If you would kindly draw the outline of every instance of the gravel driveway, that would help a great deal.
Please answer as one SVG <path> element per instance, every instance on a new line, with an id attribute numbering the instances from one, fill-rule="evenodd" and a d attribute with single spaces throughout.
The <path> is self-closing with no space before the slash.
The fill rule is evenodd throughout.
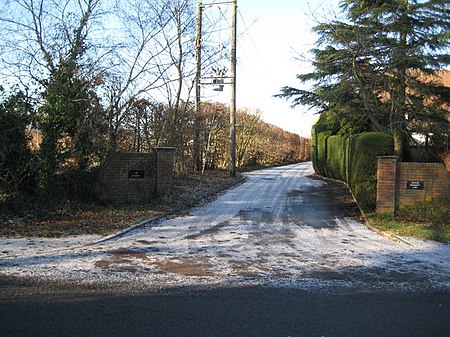
<path id="1" fill-rule="evenodd" d="M 250 172 L 245 174 L 246 181 L 223 194 L 214 201 L 192 210 L 186 215 L 167 218 L 101 243 L 97 243 L 101 237 L 88 236 L 59 239 L 0 239 L 0 278 L 29 278 L 45 282 L 56 281 L 90 285 L 99 284 L 119 287 L 124 290 L 139 289 L 160 289 L 189 286 L 265 285 L 271 287 L 290 287 L 308 289 L 352 288 L 419 291 L 428 290 L 450 291 L 450 245 L 412 239 L 408 239 L 409 244 L 395 242 L 369 230 L 363 223 L 353 220 L 357 209 L 344 185 L 338 182 L 313 178 L 311 162 Z"/>

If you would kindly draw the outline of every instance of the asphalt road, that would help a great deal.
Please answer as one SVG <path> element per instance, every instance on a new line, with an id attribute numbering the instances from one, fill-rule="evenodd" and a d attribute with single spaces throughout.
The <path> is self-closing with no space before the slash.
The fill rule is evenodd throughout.
<path id="1" fill-rule="evenodd" d="M 33 296 L 25 299 L 0 301 L 0 330 L 2 336 L 58 337 L 67 336 L 155 336 L 175 337 L 179 336 L 206 337 L 234 336 L 307 337 L 427 337 L 448 337 L 450 330 L 450 294 L 412 294 L 401 292 L 390 293 L 380 292 L 365 293 L 353 292 L 334 293 L 314 292 L 295 289 L 248 287 L 238 288 L 225 288 L 193 291 L 185 289 L 163 294 L 155 293 L 115 296 L 69 295 L 51 296 L 47 295 Z"/>
<path id="2" fill-rule="evenodd" d="M 228 191 L 212 202 L 192 210 L 187 214 L 167 218 L 103 242 L 96 237 L 78 237 L 55 240 L 41 239 L 0 239 L 0 334 L 7 336 L 361 336 L 450 336 L 450 245 L 408 239 L 409 244 L 396 242 L 371 231 L 362 223 L 354 219 L 358 210 L 345 186 L 337 182 L 313 178 L 311 164 L 304 163 L 247 173 L 246 182 Z"/>

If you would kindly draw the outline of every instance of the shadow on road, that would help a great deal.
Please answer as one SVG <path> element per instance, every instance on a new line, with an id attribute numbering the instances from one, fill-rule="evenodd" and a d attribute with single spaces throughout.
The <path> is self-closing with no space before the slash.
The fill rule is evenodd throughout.
<path id="1" fill-rule="evenodd" d="M 152 293 L 129 296 L 107 296 L 79 295 L 51 296 L 44 294 L 25 301 L 18 300 L 12 301 L 4 299 L 0 301 L 1 322 L 0 330 L 4 336 L 151 336 L 203 336 L 259 336 L 322 336 L 345 337 L 353 336 L 414 337 L 432 336 L 437 337 L 448 337 L 450 332 L 450 294 L 428 295 L 424 294 L 343 292 L 339 293 L 317 293 L 299 290 L 256 287 L 240 287 L 203 290 L 185 289 L 176 289 L 163 293 Z"/>

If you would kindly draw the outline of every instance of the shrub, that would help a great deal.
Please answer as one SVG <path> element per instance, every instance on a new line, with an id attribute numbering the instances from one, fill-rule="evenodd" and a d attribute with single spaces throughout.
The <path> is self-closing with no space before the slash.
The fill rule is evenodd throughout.
<path id="1" fill-rule="evenodd" d="M 348 175 L 349 179 L 348 183 L 356 199 L 363 210 L 368 211 L 373 211 L 376 206 L 376 192 L 377 170 L 377 156 L 393 154 L 393 139 L 389 134 L 378 132 L 371 132 L 369 133 L 362 133 L 349 138 L 348 146 L 349 160 Z"/>
<path id="2" fill-rule="evenodd" d="M 317 172 L 319 172 L 320 168 L 318 164 L 318 157 L 317 138 L 317 129 L 314 125 L 311 131 L 311 158 L 314 170 Z"/>
<path id="3" fill-rule="evenodd" d="M 336 135 L 330 136 L 327 140 L 327 159 L 326 163 L 327 167 L 326 171 L 328 176 L 337 179 L 345 181 L 346 179 L 346 169 L 347 165 L 346 150 L 346 137 L 342 135 Z"/>
<path id="4" fill-rule="evenodd" d="M 95 186 L 98 179 L 98 169 L 93 169 L 89 171 L 77 170 L 68 170 L 54 176 L 55 190 L 54 188 L 55 197 L 72 201 L 87 202 L 91 202 L 96 201 Z"/>
<path id="5" fill-rule="evenodd" d="M 28 147 L 29 140 L 26 134 L 26 130 L 31 120 L 32 107 L 27 98 L 23 93 L 17 92 L 0 104 L 0 192 L 8 197 L 17 195 L 20 192 L 31 192 L 34 188 L 34 158 L 32 153 Z"/>
<path id="6" fill-rule="evenodd" d="M 312 155 L 313 162 L 313 166 L 316 172 L 321 175 L 327 175 L 326 168 L 327 170 L 327 139 L 333 132 L 329 131 L 318 133 L 317 134 L 313 128 L 313 135 L 314 133 L 313 142 L 313 157 Z"/>
<path id="7" fill-rule="evenodd" d="M 313 159 L 314 169 L 318 174 L 346 181 L 349 185 L 355 197 L 363 210 L 368 211 L 374 210 L 376 206 L 376 192 L 377 156 L 393 154 L 393 141 L 391 136 L 385 133 L 375 132 L 371 132 L 348 136 L 338 135 L 331 136 L 331 131 L 327 131 L 318 133 L 313 128 Z"/>
<path id="8" fill-rule="evenodd" d="M 431 226 L 436 228 L 449 229 L 450 223 L 450 198 L 441 198 L 436 200 L 428 201 L 425 200 L 419 201 L 412 205 L 405 206 L 399 209 L 398 213 L 398 217 L 405 220 L 413 222 L 418 222 L 427 223 Z"/>

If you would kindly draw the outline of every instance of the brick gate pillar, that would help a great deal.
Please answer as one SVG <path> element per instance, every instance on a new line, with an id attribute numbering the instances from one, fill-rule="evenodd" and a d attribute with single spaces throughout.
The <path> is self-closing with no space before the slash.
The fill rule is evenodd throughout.
<path id="1" fill-rule="evenodd" d="M 386 212 L 394 214 L 396 205 L 396 188 L 397 172 L 397 168 L 398 156 L 382 156 L 378 158 L 377 185 L 377 200 L 376 209 L 377 213 Z"/>

